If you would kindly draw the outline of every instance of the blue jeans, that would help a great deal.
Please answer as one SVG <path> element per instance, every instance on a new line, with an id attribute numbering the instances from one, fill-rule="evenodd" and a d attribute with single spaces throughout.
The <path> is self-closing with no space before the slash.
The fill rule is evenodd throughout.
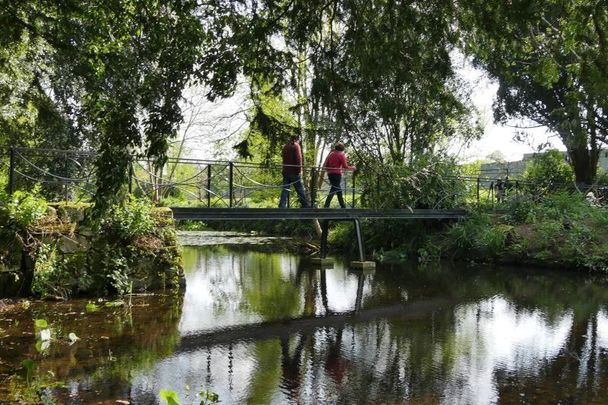
<path id="1" fill-rule="evenodd" d="M 291 185 L 293 185 L 298 195 L 300 203 L 303 208 L 309 208 L 310 205 L 307 199 L 300 175 L 299 174 L 293 175 L 283 174 L 283 184 L 279 204 L 279 208 L 286 208 L 287 204 L 287 200 L 290 192 Z"/>
<path id="2" fill-rule="evenodd" d="M 341 208 L 346 208 L 341 187 L 341 183 L 342 175 L 337 173 L 329 173 L 328 178 L 331 185 L 330 190 L 325 202 L 325 208 L 329 208 L 334 195 L 337 194 L 338 200 Z"/>

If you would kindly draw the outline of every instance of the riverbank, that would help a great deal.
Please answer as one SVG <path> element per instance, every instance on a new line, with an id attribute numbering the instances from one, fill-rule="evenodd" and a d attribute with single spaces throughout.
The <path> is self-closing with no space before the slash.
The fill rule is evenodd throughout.
<path id="1" fill-rule="evenodd" d="M 592 205 L 580 194 L 568 194 L 564 193 L 541 197 L 515 197 L 506 202 L 499 211 L 480 208 L 472 211 L 469 219 L 452 225 L 446 231 L 432 235 L 419 252 L 420 258 L 424 260 L 436 258 L 492 263 L 513 264 L 604 273 L 608 272 L 608 209 Z"/>
<path id="2" fill-rule="evenodd" d="M 467 219 L 451 223 L 435 221 L 392 221 L 370 220 L 363 222 L 362 230 L 367 256 L 381 262 L 395 262 L 409 260 L 424 262 L 443 260 L 532 266 L 546 268 L 558 268 L 576 271 L 608 272 L 608 209 L 590 204 L 581 193 L 558 193 L 546 195 L 525 195 L 513 196 L 500 205 L 483 205 L 470 208 L 471 216 Z M 303 221 L 296 224 L 286 221 L 252 221 L 245 224 L 241 222 L 225 222 L 218 226 L 223 230 L 247 230 L 273 236 L 295 235 L 314 249 L 318 246 L 319 240 L 311 221 Z M 329 237 L 330 251 L 334 253 L 353 254 L 357 251 L 353 226 L 348 223 L 338 223 L 331 227 Z M 216 230 L 218 225 L 211 224 Z"/>
<path id="3" fill-rule="evenodd" d="M 13 196 L 5 198 L 0 206 L 0 296 L 33 296 L 50 299 L 64 299 L 76 296 L 102 296 L 177 287 L 183 281 L 180 253 L 171 210 L 165 208 L 154 208 L 144 200 L 130 199 L 123 204 L 114 206 L 99 220 L 91 219 L 89 204 L 49 204 L 44 199 L 28 193 L 17 192 Z"/>

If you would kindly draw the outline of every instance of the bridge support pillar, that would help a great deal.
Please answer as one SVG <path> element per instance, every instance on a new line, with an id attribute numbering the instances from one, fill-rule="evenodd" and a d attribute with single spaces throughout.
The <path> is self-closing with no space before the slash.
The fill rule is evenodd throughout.
<path id="1" fill-rule="evenodd" d="M 357 241 L 359 256 L 359 261 L 353 261 L 349 264 L 352 268 L 363 269 L 371 269 L 375 268 L 375 261 L 365 261 L 365 253 L 362 235 L 360 221 L 359 219 L 353 219 L 354 223 Z"/>
<path id="2" fill-rule="evenodd" d="M 350 263 L 350 267 L 360 269 L 371 269 L 375 268 L 375 261 L 365 261 L 365 253 L 360 221 L 357 217 L 356 219 L 353 219 L 357 244 L 359 259 L 358 261 L 353 261 Z M 317 264 L 322 264 L 322 265 L 330 263 L 326 258 L 328 251 L 328 246 L 329 220 L 323 220 L 321 223 L 321 236 L 319 258 L 314 262 Z"/>
<path id="3" fill-rule="evenodd" d="M 325 259 L 327 255 L 327 244 L 329 228 L 329 220 L 324 220 L 322 221 L 321 222 L 321 234 L 320 253 L 319 255 L 321 259 Z"/>

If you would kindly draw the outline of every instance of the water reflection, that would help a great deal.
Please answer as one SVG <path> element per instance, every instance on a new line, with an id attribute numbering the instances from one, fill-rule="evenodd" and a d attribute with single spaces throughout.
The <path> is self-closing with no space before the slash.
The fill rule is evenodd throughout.
<path id="1" fill-rule="evenodd" d="M 69 354 L 62 361 L 69 387 L 62 397 L 77 403 L 94 398 L 128 398 L 133 403 L 151 403 L 161 389 L 176 390 L 184 403 L 199 403 L 198 392 L 205 389 L 218 393 L 223 403 L 369 403 L 476 403 L 517 402 L 601 403 L 608 394 L 608 291 L 604 280 L 556 273 L 484 268 L 385 266 L 372 273 L 351 272 L 340 261 L 331 269 L 316 268 L 299 256 L 208 247 L 184 249 L 187 286 L 180 309 L 152 310 L 104 331 L 110 339 L 86 346 L 91 359 L 77 365 L 69 365 Z M 107 350 L 116 358 L 108 361 Z M 5 345 L 0 354 L 5 360 Z M 150 336 L 134 339 L 142 333 Z"/>

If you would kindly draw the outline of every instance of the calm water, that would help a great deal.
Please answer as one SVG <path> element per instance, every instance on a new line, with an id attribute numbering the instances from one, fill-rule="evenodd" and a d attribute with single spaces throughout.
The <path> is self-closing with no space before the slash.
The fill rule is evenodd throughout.
<path id="1" fill-rule="evenodd" d="M 96 312 L 86 312 L 86 300 L 63 303 L 35 302 L 25 311 L 0 314 L 0 399 L 17 383 L 11 376 L 24 358 L 34 359 L 39 377 L 63 381 L 67 385 L 52 392 L 60 403 L 108 403 L 123 399 L 135 404 L 157 403 L 160 389 L 176 390 L 183 404 L 200 403 L 199 392 L 204 389 L 217 393 L 222 403 L 452 403 L 471 404 L 504 403 L 607 403 L 608 397 L 608 284 L 603 280 L 546 271 L 486 267 L 470 268 L 384 266 L 367 273 L 351 271 L 339 260 L 332 268 L 320 270 L 298 256 L 209 246 L 186 248 L 183 252 L 188 284 L 185 293 L 134 297 L 131 308 L 99 306 Z M 54 335 L 47 350 L 37 351 L 33 319 L 46 319 Z M 82 339 L 70 346 L 67 335 L 73 332 Z"/>

